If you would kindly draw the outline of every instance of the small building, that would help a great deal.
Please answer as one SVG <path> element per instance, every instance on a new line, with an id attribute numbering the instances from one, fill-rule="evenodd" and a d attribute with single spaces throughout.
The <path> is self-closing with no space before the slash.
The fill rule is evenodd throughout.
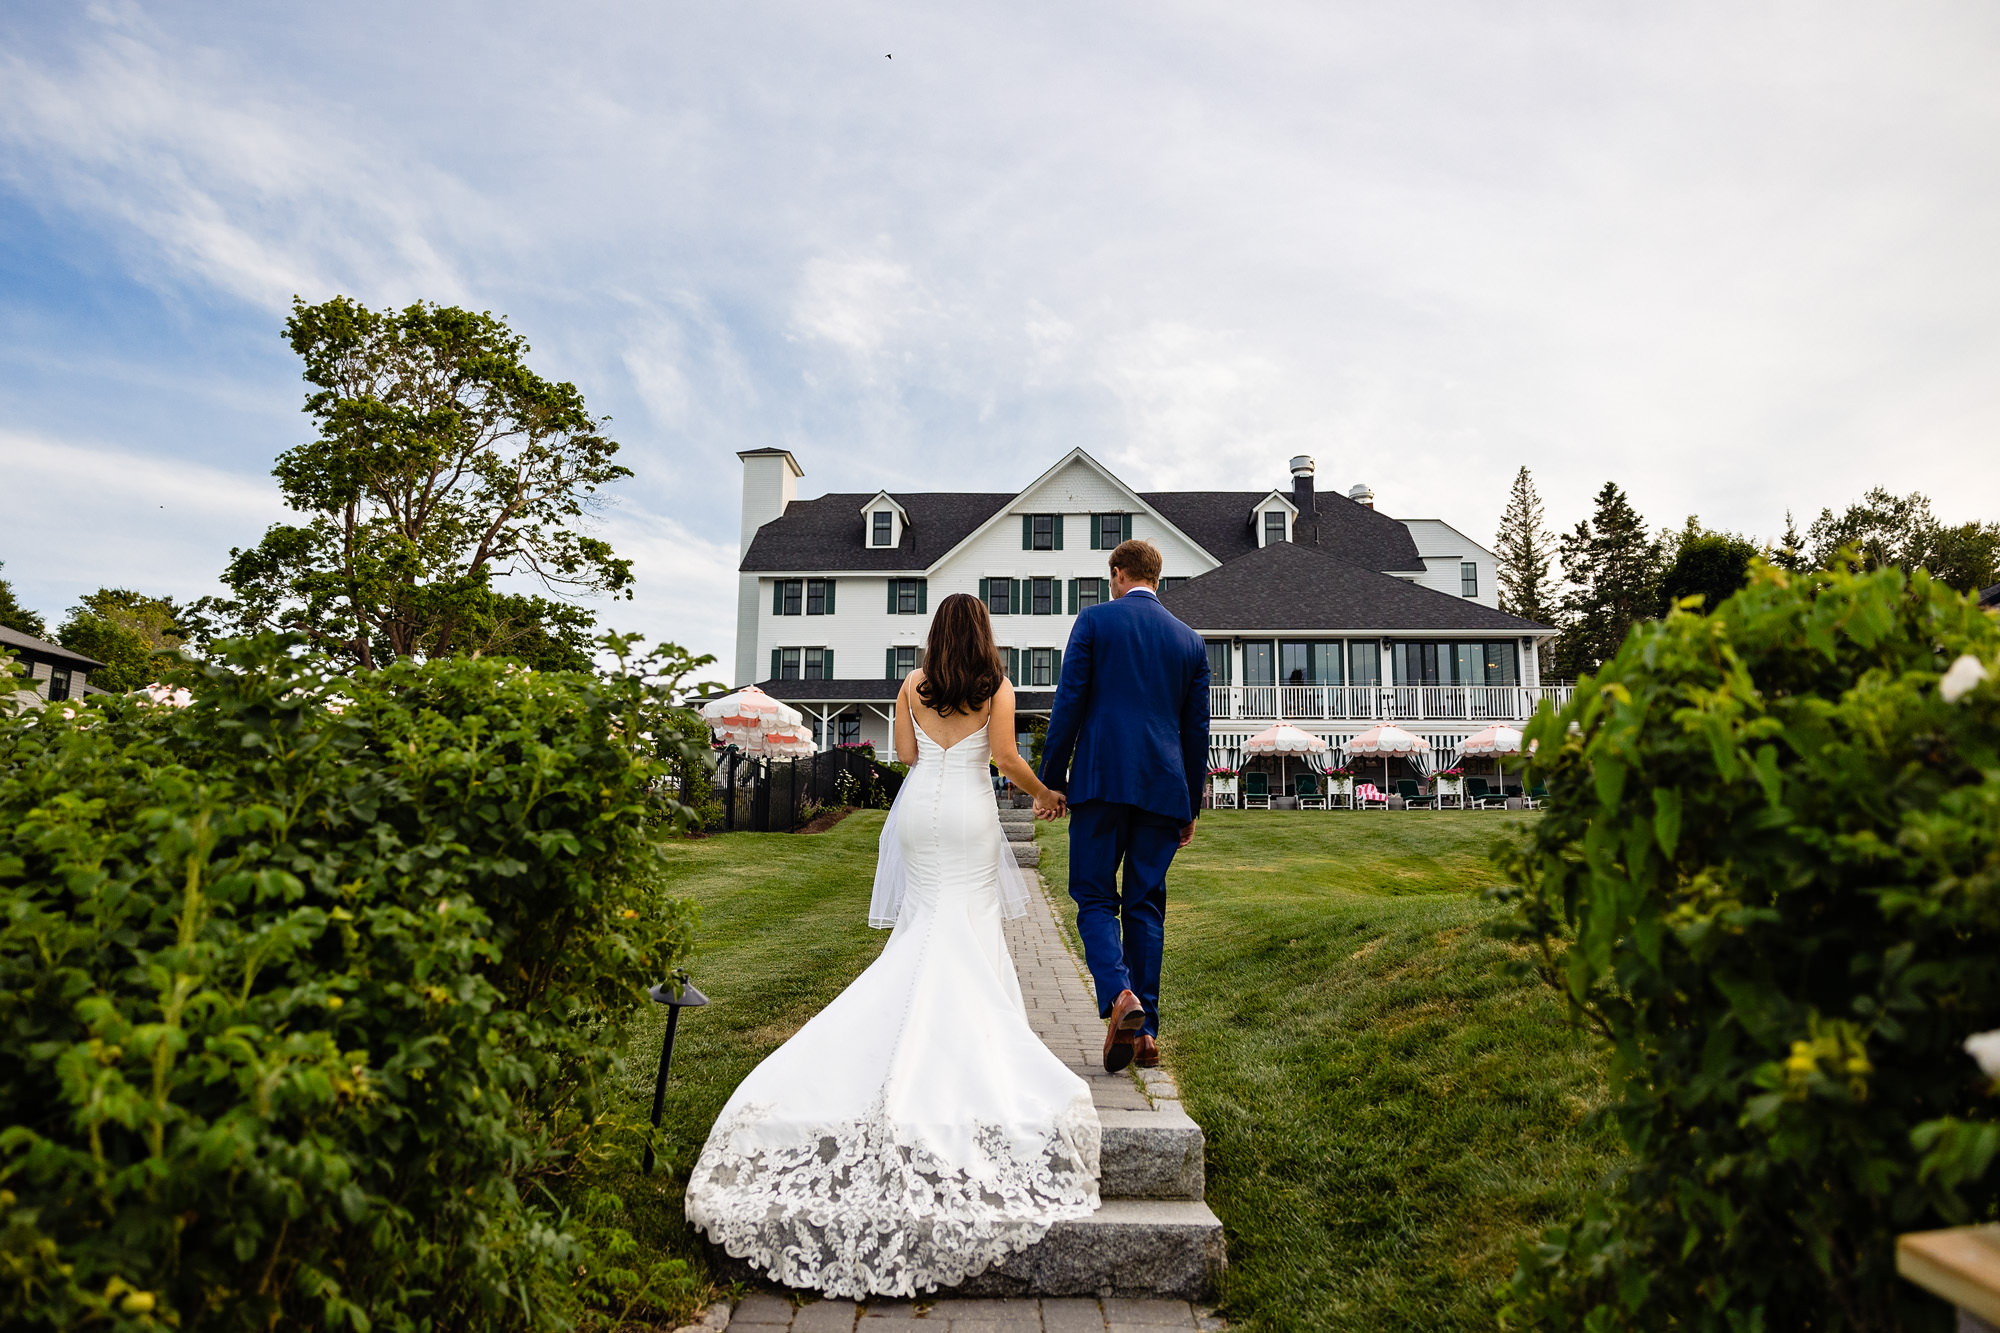
<path id="1" fill-rule="evenodd" d="M 89 673 L 105 668 L 105 664 L 55 644 L 4 626 L 0 626 L 0 655 L 11 654 L 18 666 L 27 668 L 34 698 L 40 703 L 58 702 L 104 691 L 88 685 Z M 29 689 L 21 688 L 17 677 L 17 692 L 25 694 Z"/>
<path id="2" fill-rule="evenodd" d="M 976 595 L 990 608 L 1021 714 L 1047 713 L 1074 617 L 1109 596 L 1106 557 L 1125 538 L 1148 538 L 1164 555 L 1161 602 L 1207 640 L 1211 664 L 1211 724 L 1215 745 L 1225 753 L 1277 720 L 1289 721 L 1338 745 L 1381 721 L 1402 723 L 1448 757 L 1461 739 L 1497 721 L 1522 722 L 1545 702 L 1561 703 L 1570 689 L 1539 678 L 1539 649 L 1556 631 L 1499 610 L 1495 553 L 1438 518 L 1395 518 L 1376 509 L 1370 487 L 1318 494 L 1313 458 L 1292 458 L 1287 483 L 1262 490 L 1138 492 L 1079 448 L 1016 493 L 874 492 L 796 498 L 802 468 L 785 449 L 745 450 L 735 684 L 755 684 L 804 713 L 823 747 L 867 741 L 886 748 L 898 683 L 918 664 L 933 602 L 951 591 Z"/>

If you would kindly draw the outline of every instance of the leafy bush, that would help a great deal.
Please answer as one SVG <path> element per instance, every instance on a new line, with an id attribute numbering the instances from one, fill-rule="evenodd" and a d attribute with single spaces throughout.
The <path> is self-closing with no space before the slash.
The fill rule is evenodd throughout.
<path id="1" fill-rule="evenodd" d="M 564 1210 L 540 1182 L 597 1149 L 623 1014 L 688 950 L 690 910 L 657 889 L 655 831 L 678 814 L 652 792 L 666 767 L 641 740 L 660 701 L 636 676 L 545 675 L 496 661 L 445 660 L 343 679 L 267 637 L 230 646 L 221 662 L 180 673 L 195 702 L 182 711 L 127 697 L 0 722 L 0 1273 L 0 1323 L 10 1328 L 369 1329 L 569 1327 L 583 1302 L 672 1280 L 673 1273 L 592 1272 L 592 1245 L 605 1245 L 603 1209 Z"/>
<path id="2" fill-rule="evenodd" d="M 1512 858 L 1515 933 L 1533 945 L 1539 969 L 1609 1046 L 1617 1121 L 1634 1161 L 1589 1213 L 1527 1253 L 1506 1294 L 1508 1323 L 1566 1328 L 1863 1329 L 1946 1326 L 1949 1312 L 1894 1275 L 1893 1238 L 1900 1231 L 1993 1216 L 2000 1191 L 1983 1173 L 1999 1140 L 1986 1083 L 1960 1046 L 1968 1034 L 2000 1026 L 2000 691 L 1991 683 L 1949 703 L 1939 677 L 1963 653 L 2000 666 L 2000 626 L 1925 574 L 1832 572 L 1807 580 L 1759 565 L 1750 586 L 1705 617 L 1684 611 L 1636 628 L 1598 677 L 1581 682 L 1571 705 L 1530 725 L 1536 774 L 1554 794 L 1547 814 Z"/>

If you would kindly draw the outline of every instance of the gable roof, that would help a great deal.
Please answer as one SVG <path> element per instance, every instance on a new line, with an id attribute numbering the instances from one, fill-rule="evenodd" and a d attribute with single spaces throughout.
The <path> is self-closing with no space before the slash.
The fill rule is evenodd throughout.
<path id="1" fill-rule="evenodd" d="M 759 527 L 739 567 L 745 572 L 807 570 L 908 570 L 928 568 L 1016 498 L 1014 493 L 903 493 L 892 495 L 908 515 L 897 547 L 865 547 L 861 508 L 882 492 L 867 493 L 837 493 L 789 503 L 783 515 Z"/>
<path id="2" fill-rule="evenodd" d="M 1424 567 L 1410 531 L 1398 520 L 1345 497 L 1329 493 L 1315 496 L 1316 514 L 1298 513 L 1293 522 L 1294 543 L 1372 570 L 1419 571 Z M 1253 508 L 1271 496 L 1272 491 L 1238 492 L 1185 491 L 1142 494 L 1142 498 L 1225 565 L 1258 549 L 1258 535 L 1247 518 Z"/>
<path id="3" fill-rule="evenodd" d="M 1279 543 L 1244 554 L 1217 569 L 1161 592 L 1161 601 L 1177 618 L 1200 631 L 1250 630 L 1468 632 L 1511 635 L 1551 634 L 1548 627 L 1362 566 L 1297 543 Z"/>
<path id="4" fill-rule="evenodd" d="M 104 663 L 49 642 L 5 626 L 0 626 L 0 649 L 11 649 L 21 653 L 29 653 L 41 658 L 65 661 L 88 668 L 102 668 Z"/>

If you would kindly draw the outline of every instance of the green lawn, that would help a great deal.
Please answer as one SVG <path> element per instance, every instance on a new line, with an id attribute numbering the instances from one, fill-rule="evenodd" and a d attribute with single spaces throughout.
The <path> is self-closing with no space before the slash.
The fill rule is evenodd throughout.
<path id="1" fill-rule="evenodd" d="M 1495 974 L 1503 949 L 1478 929 L 1491 912 L 1475 892 L 1496 879 L 1485 854 L 1492 840 L 1524 817 L 1481 812 L 1255 812 L 1212 812 L 1171 877 L 1163 1042 L 1191 1112 L 1209 1134 L 1209 1201 L 1226 1223 L 1231 1256 L 1224 1308 L 1239 1328 L 1488 1328 L 1491 1289 L 1510 1269 L 1515 1241 L 1562 1215 L 1615 1160 L 1608 1136 L 1581 1123 L 1603 1096 L 1595 1062 L 1546 993 Z M 605 1172 L 647 1243 L 706 1264 L 681 1215 L 681 1185 L 715 1115 L 739 1079 L 872 960 L 887 935 L 864 925 L 880 814 L 868 811 L 819 836 L 728 834 L 674 845 L 673 888 L 701 904 L 700 949 L 690 971 L 715 1004 L 684 1016 L 663 1125 L 663 1170 L 648 1181 L 626 1164 Z M 646 1105 L 663 1016 L 647 1015 L 635 1040 L 631 1096 Z M 1062 832 L 1043 828 L 1044 871 L 1061 899 L 1067 868 Z"/>
<path id="2" fill-rule="evenodd" d="M 1546 991 L 1495 972 L 1506 949 L 1479 929 L 1493 910 L 1476 896 L 1497 877 L 1485 854 L 1494 841 L 1534 816 L 1486 812 L 1219 811 L 1207 814 L 1171 874 L 1163 995 L 1163 1049 L 1190 1111 L 1208 1134 L 1209 1201 L 1226 1224 L 1230 1263 L 1223 1308 L 1238 1328 L 1490 1328 L 1492 1287 L 1511 1270 L 1516 1242 L 1565 1216 L 1617 1159 L 1611 1133 L 1583 1124 L 1605 1095 L 1597 1061 Z M 1044 874 L 1061 893 L 1068 873 L 1063 839 L 1044 836 Z"/>

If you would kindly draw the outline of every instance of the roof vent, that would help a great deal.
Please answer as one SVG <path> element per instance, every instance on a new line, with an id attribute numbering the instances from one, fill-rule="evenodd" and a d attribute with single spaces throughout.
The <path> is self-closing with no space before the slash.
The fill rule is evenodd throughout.
<path id="1" fill-rule="evenodd" d="M 1295 478 L 1301 475 L 1311 475 L 1315 469 L 1313 457 L 1300 455 L 1290 459 L 1290 472 Z"/>
<path id="2" fill-rule="evenodd" d="M 1358 503 L 1374 509 L 1374 494 L 1371 488 L 1365 483 L 1360 483 L 1352 487 L 1348 494 L 1349 498 Z"/>

